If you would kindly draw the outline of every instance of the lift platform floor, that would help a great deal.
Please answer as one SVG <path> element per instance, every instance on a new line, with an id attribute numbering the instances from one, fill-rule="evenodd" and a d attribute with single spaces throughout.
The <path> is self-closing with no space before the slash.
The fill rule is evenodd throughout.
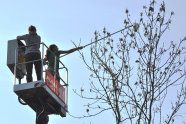
<path id="1" fill-rule="evenodd" d="M 45 82 L 41 81 L 37 81 L 33 82 L 27 83 L 22 84 L 14 85 L 14 91 L 18 96 L 20 98 L 36 112 L 42 112 L 43 110 L 44 107 L 45 109 L 45 113 L 50 114 L 57 114 L 63 117 L 66 117 L 66 112 L 68 111 L 67 106 L 51 89 L 47 86 Z"/>

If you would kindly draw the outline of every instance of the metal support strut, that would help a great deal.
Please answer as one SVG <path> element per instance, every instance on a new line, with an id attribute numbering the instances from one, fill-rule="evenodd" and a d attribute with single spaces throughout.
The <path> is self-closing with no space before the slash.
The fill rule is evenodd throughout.
<path id="1" fill-rule="evenodd" d="M 46 107 L 44 103 L 43 103 L 41 99 L 39 99 L 40 103 L 42 107 L 42 111 L 40 113 L 36 112 L 36 124 L 48 124 L 49 118 L 47 114 L 45 113 Z"/>

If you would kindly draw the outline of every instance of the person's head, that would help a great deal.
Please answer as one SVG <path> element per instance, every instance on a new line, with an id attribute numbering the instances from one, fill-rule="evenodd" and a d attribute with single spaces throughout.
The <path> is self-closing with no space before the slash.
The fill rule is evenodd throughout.
<path id="1" fill-rule="evenodd" d="M 49 46 L 49 50 L 53 51 L 52 52 L 59 49 L 58 48 L 55 44 L 53 44 Z"/>
<path id="2" fill-rule="evenodd" d="M 36 32 L 36 27 L 32 25 L 30 27 L 29 25 L 28 32 Z"/>
<path id="3" fill-rule="evenodd" d="M 52 51 L 53 53 L 54 51 L 59 49 L 58 48 L 55 44 L 51 44 L 53 45 L 50 45 L 48 49 L 47 48 L 45 58 L 48 59 Z"/>

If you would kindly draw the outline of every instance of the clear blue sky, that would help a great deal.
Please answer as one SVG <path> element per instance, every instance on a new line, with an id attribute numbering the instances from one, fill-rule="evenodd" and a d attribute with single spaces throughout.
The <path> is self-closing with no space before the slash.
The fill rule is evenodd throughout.
<path id="1" fill-rule="evenodd" d="M 35 124 L 35 112 L 27 106 L 23 106 L 17 101 L 17 97 L 13 91 L 13 76 L 6 65 L 7 40 L 15 39 L 17 35 L 27 34 L 28 25 L 35 25 L 38 30 L 38 34 L 42 37 L 42 41 L 48 45 L 53 44 L 57 44 L 59 48 L 65 50 L 73 48 L 71 41 L 78 43 L 81 38 L 82 42 L 82 45 L 89 43 L 95 30 L 101 31 L 105 26 L 111 33 L 122 28 L 125 15 L 125 9 L 128 8 L 133 19 L 137 18 L 142 8 L 143 4 L 148 4 L 148 0 L 65 0 L 67 1 L 61 0 L 0 0 L 0 51 L 1 55 L 0 64 L 0 99 L 1 97 L 0 106 L 0 124 Z M 74 53 L 61 59 L 69 69 L 69 81 L 70 85 L 69 96 L 69 110 L 72 115 L 80 115 L 85 112 L 86 108 L 83 108 L 83 103 L 84 101 L 73 94 L 72 89 L 75 89 L 87 84 L 89 74 L 88 73 L 78 53 Z M 186 36 L 186 0 L 166 0 L 167 12 L 175 11 L 175 15 L 171 26 L 171 30 L 166 33 L 167 38 L 166 39 L 168 43 L 171 40 L 178 40 Z M 84 119 L 74 119 L 67 114 L 67 118 L 62 118 L 59 116 L 50 116 L 49 124 L 91 124 L 99 124 L 103 123 L 112 124 L 115 122 L 111 112 L 101 114 L 99 117 Z M 84 52 L 89 51 L 89 47 L 83 50 Z"/>

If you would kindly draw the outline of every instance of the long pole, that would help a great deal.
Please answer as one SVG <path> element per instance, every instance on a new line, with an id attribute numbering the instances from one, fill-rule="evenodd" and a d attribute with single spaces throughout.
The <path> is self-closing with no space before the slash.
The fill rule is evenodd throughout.
<path id="1" fill-rule="evenodd" d="M 84 47 L 84 48 L 99 41 L 111 36 L 123 31 L 124 30 L 133 26 L 134 25 L 129 25 L 131 26 L 128 26 L 122 29 L 115 32 L 104 37 L 94 41 L 95 42 L 92 42 L 82 47 Z"/>
<path id="2" fill-rule="evenodd" d="M 116 34 L 123 31 L 124 30 L 129 28 L 133 26 L 134 25 L 131 25 L 127 26 L 124 28 L 113 33 L 99 39 L 94 41 L 95 42 L 92 42 L 81 47 L 83 47 L 84 48 L 90 45 L 102 40 L 106 38 Z M 65 56 L 71 53 L 68 53 L 64 55 L 60 57 L 60 58 Z"/>

